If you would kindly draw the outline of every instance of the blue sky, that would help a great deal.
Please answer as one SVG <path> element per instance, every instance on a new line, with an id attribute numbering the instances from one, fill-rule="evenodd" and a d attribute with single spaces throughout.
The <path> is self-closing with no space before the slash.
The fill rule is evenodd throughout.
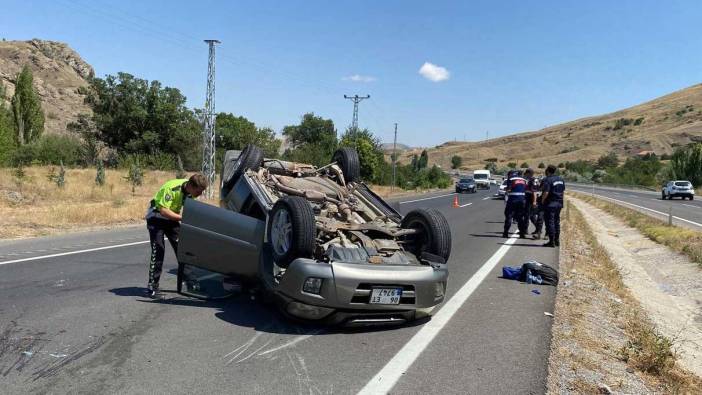
<path id="1" fill-rule="evenodd" d="M 40 38 L 67 42 L 93 66 L 98 76 L 124 71 L 149 80 L 156 79 L 182 90 L 192 107 L 203 107 L 206 76 L 207 48 L 201 39 L 216 38 L 223 42 L 217 49 L 217 110 L 239 114 L 279 132 L 284 125 L 297 123 L 303 113 L 311 111 L 333 120 L 340 131 L 351 123 L 352 103 L 342 95 L 372 95 L 360 104 L 359 125 L 370 129 L 384 141 L 392 141 L 393 122 L 399 122 L 399 141 L 416 146 L 431 146 L 455 139 L 481 140 L 488 130 L 492 137 L 536 129 L 577 118 L 617 110 L 702 82 L 702 1 L 406 1 L 138 1 L 65 0 L 45 1 L 1 0 L 0 35 L 9 40 Z M 436 69 L 426 77 L 418 72 L 425 62 L 446 69 L 448 78 Z"/>

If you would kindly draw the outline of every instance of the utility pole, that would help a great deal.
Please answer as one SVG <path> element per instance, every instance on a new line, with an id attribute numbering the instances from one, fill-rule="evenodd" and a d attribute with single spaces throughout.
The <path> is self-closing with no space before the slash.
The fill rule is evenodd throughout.
<path id="1" fill-rule="evenodd" d="M 490 140 L 489 139 L 489 131 L 486 131 L 486 141 Z"/>
<path id="2" fill-rule="evenodd" d="M 353 96 L 350 96 L 344 95 L 344 98 L 347 99 L 352 100 L 354 104 L 353 112 L 352 125 L 351 125 L 354 130 L 358 130 L 358 105 L 362 100 L 371 98 L 370 97 L 370 95 L 362 96 L 358 96 L 357 94 Z"/>
<path id="3" fill-rule="evenodd" d="M 215 170 L 215 73 L 215 45 L 221 42 L 213 39 L 204 40 L 209 47 L 207 85 L 203 124 L 203 147 L 202 170 L 203 175 L 207 178 L 209 186 L 205 192 L 205 197 L 211 200 L 214 196 Z"/>
<path id="4" fill-rule="evenodd" d="M 392 159 L 393 177 L 392 186 L 391 190 L 393 190 L 393 192 L 396 185 L 396 153 L 397 131 L 397 123 L 394 123 L 394 133 L 393 150 Z"/>

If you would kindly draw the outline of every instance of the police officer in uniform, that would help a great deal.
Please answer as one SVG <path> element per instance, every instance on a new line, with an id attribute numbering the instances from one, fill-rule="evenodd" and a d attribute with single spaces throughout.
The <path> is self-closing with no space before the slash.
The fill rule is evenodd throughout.
<path id="1" fill-rule="evenodd" d="M 542 204 L 544 208 L 544 217 L 546 224 L 546 230 L 549 240 L 544 246 L 551 247 L 559 246 L 560 242 L 560 213 L 563 206 L 563 200 L 565 188 L 564 180 L 559 176 L 555 175 L 556 167 L 550 164 L 546 169 L 546 177 L 543 183 Z"/>
<path id="2" fill-rule="evenodd" d="M 535 229 L 532 235 L 534 239 L 540 239 L 543 226 L 543 217 L 541 209 L 541 204 L 539 200 L 540 196 L 540 186 L 539 179 L 535 177 L 533 169 L 529 168 L 524 173 L 527 183 L 526 193 L 527 211 L 527 218 L 534 224 Z"/>
<path id="3" fill-rule="evenodd" d="M 177 253 L 179 229 L 182 217 L 180 213 L 184 203 L 185 198 L 190 197 L 195 198 L 201 195 L 207 187 L 208 182 L 203 174 L 195 174 L 188 179 L 176 179 L 168 181 L 160 188 L 152 200 L 146 216 L 147 228 L 149 232 L 151 249 L 148 284 L 148 296 L 160 299 L 159 284 L 165 252 L 164 235 L 167 237 L 175 253 Z"/>
<path id="4" fill-rule="evenodd" d="M 528 227 L 528 220 L 526 214 L 526 193 L 527 181 L 516 172 L 513 172 L 508 175 L 508 181 L 506 193 L 505 218 L 504 227 L 502 237 L 509 238 L 509 232 L 513 219 L 516 219 L 519 231 L 520 237 L 525 239 Z"/>

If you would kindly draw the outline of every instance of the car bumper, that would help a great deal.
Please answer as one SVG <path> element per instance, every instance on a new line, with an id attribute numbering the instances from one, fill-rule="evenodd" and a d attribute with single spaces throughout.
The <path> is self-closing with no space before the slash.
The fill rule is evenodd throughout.
<path id="1" fill-rule="evenodd" d="M 435 268 L 430 266 L 397 266 L 335 262 L 330 264 L 300 258 L 291 263 L 276 290 L 285 312 L 297 318 L 335 324 L 356 325 L 376 325 L 399 324 L 416 318 L 418 314 L 427 313 L 443 301 L 448 277 L 447 265 L 439 265 Z M 399 287 L 403 289 L 400 304 L 392 305 L 370 304 L 370 298 L 372 287 Z M 309 276 L 324 279 L 319 295 L 304 292 L 301 287 Z"/>
<path id="2" fill-rule="evenodd" d="M 692 192 L 675 192 L 671 193 L 667 196 L 678 197 L 687 197 L 694 196 L 694 193 Z"/>
<path id="3" fill-rule="evenodd" d="M 464 192 L 474 192 L 476 189 L 476 187 L 457 187 L 455 189 L 457 193 Z"/>
<path id="4" fill-rule="evenodd" d="M 489 183 L 485 183 L 479 182 L 480 183 L 476 183 L 476 187 L 479 188 L 486 189 L 490 189 L 490 185 Z"/>

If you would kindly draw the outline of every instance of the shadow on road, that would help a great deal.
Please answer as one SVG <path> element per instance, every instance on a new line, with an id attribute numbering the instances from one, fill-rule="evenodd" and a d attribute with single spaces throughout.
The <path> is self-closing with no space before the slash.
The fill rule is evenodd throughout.
<path id="1" fill-rule="evenodd" d="M 226 322 L 239 326 L 252 328 L 257 331 L 277 334 L 314 335 L 341 333 L 371 332 L 391 330 L 403 327 L 411 327 L 426 324 L 431 318 L 427 317 L 413 321 L 401 326 L 385 326 L 361 328 L 345 328 L 295 320 L 285 317 L 279 310 L 276 303 L 265 301 L 258 297 L 253 301 L 247 293 L 238 294 L 226 299 L 214 300 L 204 300 L 177 294 L 175 290 L 162 290 L 163 293 L 176 295 L 172 297 L 168 296 L 163 299 L 151 299 L 146 296 L 147 289 L 142 287 L 125 287 L 112 289 L 108 291 L 118 296 L 133 297 L 137 302 L 161 305 L 167 305 L 215 309 L 214 316 Z"/>

